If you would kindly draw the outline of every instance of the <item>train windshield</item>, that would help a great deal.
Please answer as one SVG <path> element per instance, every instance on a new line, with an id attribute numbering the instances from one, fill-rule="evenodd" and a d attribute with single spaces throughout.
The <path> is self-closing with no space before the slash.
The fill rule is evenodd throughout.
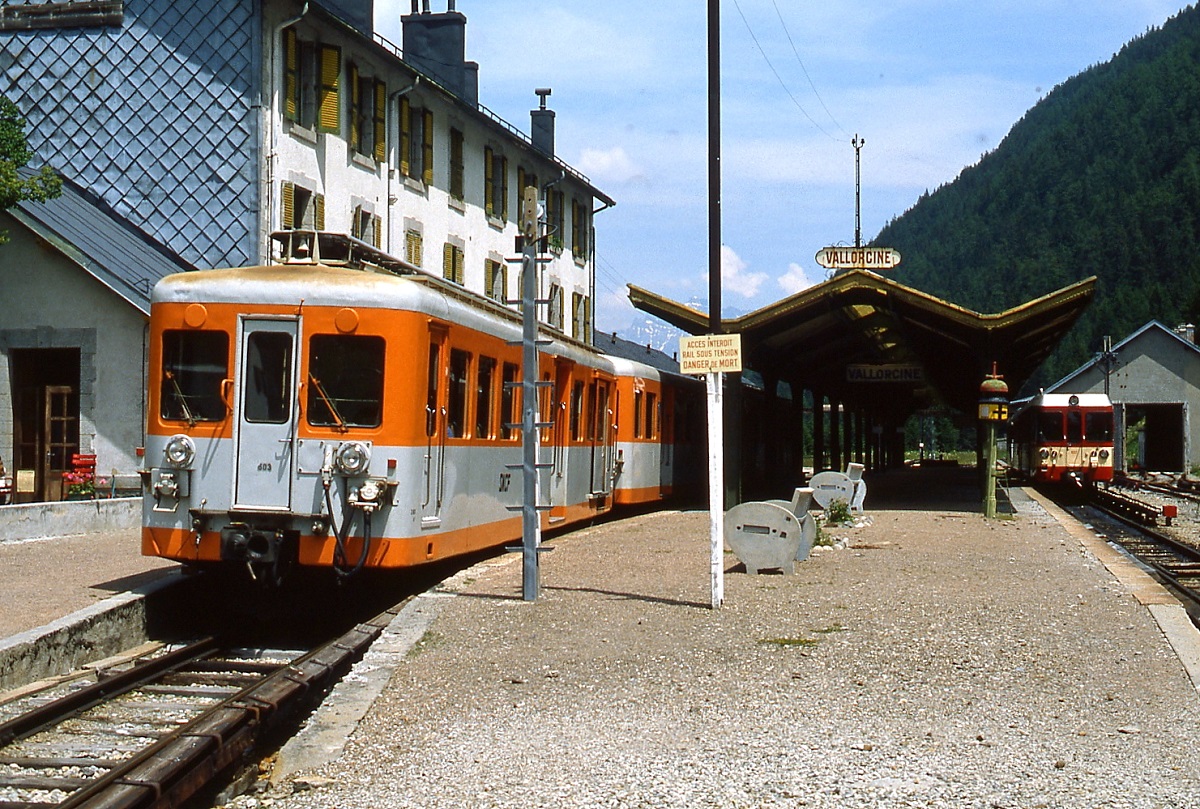
<path id="1" fill-rule="evenodd" d="M 1085 419 L 1085 435 L 1089 441 L 1111 441 L 1113 437 L 1113 415 L 1111 411 L 1086 412 Z"/>
<path id="2" fill-rule="evenodd" d="M 222 331 L 167 330 L 163 334 L 162 379 L 160 393 L 160 414 L 163 419 L 186 421 L 190 424 L 223 420 L 226 415 L 226 406 L 221 394 L 222 382 L 228 378 L 229 362 L 229 335 Z"/>
<path id="3" fill-rule="evenodd" d="M 376 336 L 338 335 L 314 335 L 310 342 L 307 406 L 308 423 L 315 426 L 356 427 L 378 427 L 382 421 L 382 401 L 384 382 L 384 339 Z"/>
<path id="4" fill-rule="evenodd" d="M 1038 425 L 1039 441 L 1064 441 L 1064 432 L 1062 411 L 1049 410 L 1038 413 Z"/>

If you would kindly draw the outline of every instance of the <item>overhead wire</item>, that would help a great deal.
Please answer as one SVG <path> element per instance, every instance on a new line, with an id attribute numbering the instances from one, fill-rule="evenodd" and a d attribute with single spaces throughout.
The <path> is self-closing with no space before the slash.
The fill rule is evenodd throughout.
<path id="1" fill-rule="evenodd" d="M 771 0 L 782 27 L 798 63 L 815 96 L 830 119 L 847 138 L 851 137 L 850 133 L 845 130 L 828 108 L 806 68 L 785 22 L 776 0 Z"/>
<path id="2" fill-rule="evenodd" d="M 781 86 L 792 102 L 816 129 L 835 142 L 842 142 L 839 138 L 831 134 L 817 122 L 798 100 L 784 81 L 781 75 L 772 62 L 757 37 L 738 1 L 734 0 L 734 5 L 750 36 L 763 58 Z"/>

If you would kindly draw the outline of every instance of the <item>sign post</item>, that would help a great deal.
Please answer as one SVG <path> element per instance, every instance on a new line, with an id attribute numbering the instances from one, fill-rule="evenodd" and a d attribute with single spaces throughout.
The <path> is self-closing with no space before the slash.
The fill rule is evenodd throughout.
<path id="1" fill-rule="evenodd" d="M 736 373 L 742 370 L 740 334 L 727 335 L 715 334 L 686 337 L 680 339 L 680 369 L 683 374 L 706 375 L 707 392 L 709 497 L 710 503 L 710 560 L 711 606 L 714 610 L 722 605 L 724 597 L 723 577 L 724 561 L 724 505 L 723 378 L 725 372 Z"/>

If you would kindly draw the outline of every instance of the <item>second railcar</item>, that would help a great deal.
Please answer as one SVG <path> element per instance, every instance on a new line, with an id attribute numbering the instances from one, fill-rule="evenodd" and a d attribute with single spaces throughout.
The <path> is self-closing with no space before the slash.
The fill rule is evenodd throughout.
<path id="1" fill-rule="evenodd" d="M 1013 417 L 1009 430 L 1010 461 L 1027 479 L 1035 483 L 1090 485 L 1111 480 L 1113 476 L 1114 434 L 1113 407 L 1107 395 L 1090 393 L 1072 394 L 1042 393 L 1029 400 Z"/>

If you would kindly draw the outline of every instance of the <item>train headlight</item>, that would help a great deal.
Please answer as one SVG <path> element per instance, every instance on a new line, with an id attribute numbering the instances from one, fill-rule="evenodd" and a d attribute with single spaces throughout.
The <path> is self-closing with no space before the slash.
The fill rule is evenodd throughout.
<path id="1" fill-rule="evenodd" d="M 169 438 L 164 448 L 164 457 L 167 464 L 172 467 L 181 469 L 190 467 L 195 457 L 195 445 L 191 438 L 186 435 L 178 434 Z"/>
<path id="2" fill-rule="evenodd" d="M 1099 454 L 1100 460 L 1105 461 L 1109 459 L 1110 454 L 1109 450 L 1105 449 L 1101 449 Z"/>
<path id="3" fill-rule="evenodd" d="M 339 471 L 348 475 L 354 475 L 365 474 L 369 466 L 370 458 L 370 449 L 368 445 L 362 442 L 353 441 L 342 443 L 338 448 L 335 455 L 335 462 Z"/>
<path id="4" fill-rule="evenodd" d="M 1047 448 L 1042 448 L 1039 453 L 1040 457 L 1043 461 L 1047 460 L 1051 454 Z"/>

